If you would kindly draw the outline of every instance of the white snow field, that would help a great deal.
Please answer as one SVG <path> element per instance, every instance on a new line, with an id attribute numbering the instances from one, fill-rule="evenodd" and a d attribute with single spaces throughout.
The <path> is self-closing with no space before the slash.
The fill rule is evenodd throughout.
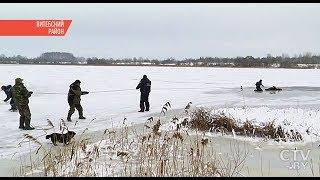
<path id="1" fill-rule="evenodd" d="M 290 128 L 301 129 L 306 129 L 312 125 L 315 134 L 320 128 L 320 115 L 318 111 L 320 102 L 320 70 L 316 69 L 271 69 L 237 68 L 151 67 L 126 67 L 104 66 L 72 66 L 50 65 L 0 65 L 0 85 L 14 84 L 14 80 L 18 77 L 23 78 L 27 89 L 34 92 L 29 104 L 32 115 L 31 124 L 39 130 L 25 131 L 18 129 L 19 123 L 19 112 L 9 112 L 10 104 L 2 101 L 6 97 L 4 92 L 0 92 L 0 158 L 10 158 L 15 154 L 29 152 L 29 143 L 22 143 L 20 148 L 17 148 L 19 143 L 24 139 L 23 134 L 28 133 L 44 144 L 51 144 L 50 140 L 45 139 L 45 132 L 38 129 L 47 127 L 47 119 L 51 120 L 55 126 L 55 130 L 59 131 L 60 119 L 66 119 L 68 110 L 67 95 L 69 85 L 77 79 L 81 80 L 81 86 L 82 90 L 91 92 L 87 95 L 82 96 L 82 104 L 87 120 L 78 120 L 77 110 L 72 117 L 73 122 L 66 122 L 70 129 L 80 134 L 86 127 L 90 131 L 97 131 L 120 125 L 126 116 L 127 122 L 136 124 L 145 122 L 149 115 L 160 112 L 162 107 L 166 102 L 170 102 L 173 109 L 183 109 L 189 101 L 195 106 L 204 106 L 227 111 L 235 118 L 245 120 L 246 118 L 255 119 L 259 122 L 267 121 L 277 118 L 276 122 L 290 122 Z M 140 92 L 134 88 L 145 73 L 152 82 L 152 87 L 150 96 L 151 112 L 138 113 Z M 267 92 L 257 93 L 253 92 L 255 82 L 262 78 L 265 88 L 273 85 L 283 88 L 283 91 L 274 94 Z M 308 141 L 318 141 L 317 135 L 311 138 L 303 137 Z M 243 86 L 244 90 L 240 92 L 240 86 Z M 245 106 L 246 112 L 241 108 Z M 308 136 L 305 132 L 302 136 Z"/>

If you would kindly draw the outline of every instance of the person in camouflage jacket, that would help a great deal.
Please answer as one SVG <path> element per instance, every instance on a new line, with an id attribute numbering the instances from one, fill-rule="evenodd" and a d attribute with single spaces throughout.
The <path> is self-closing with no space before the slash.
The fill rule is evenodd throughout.
<path id="1" fill-rule="evenodd" d="M 30 110 L 28 105 L 29 103 L 29 98 L 33 92 L 32 91 L 28 91 L 22 82 L 24 80 L 20 78 L 16 78 L 15 83 L 15 84 L 12 88 L 12 98 L 18 109 L 20 116 L 20 123 L 19 128 L 21 129 L 28 130 L 32 130 L 35 128 L 31 127 L 30 128 L 31 115 Z"/>
<path id="2" fill-rule="evenodd" d="M 81 95 L 84 95 L 90 93 L 86 91 L 81 91 L 80 84 L 81 83 L 80 80 L 77 80 L 71 84 L 69 88 L 68 97 L 68 103 L 70 107 L 67 118 L 68 121 L 71 121 L 71 117 L 72 115 L 75 111 L 75 109 L 77 109 L 79 114 L 79 119 L 86 119 L 83 115 L 83 109 L 80 103 L 81 99 Z"/>

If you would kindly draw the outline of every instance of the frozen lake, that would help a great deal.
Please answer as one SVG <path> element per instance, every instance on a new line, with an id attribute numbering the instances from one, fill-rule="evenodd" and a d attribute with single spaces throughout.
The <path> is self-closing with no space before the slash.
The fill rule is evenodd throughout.
<path id="1" fill-rule="evenodd" d="M 92 93 L 82 97 L 82 104 L 87 120 L 81 120 L 75 125 L 78 115 L 76 111 L 72 118 L 73 122 L 68 123 L 70 130 L 74 130 L 79 133 L 87 127 L 90 131 L 101 130 L 121 124 L 124 117 L 131 123 L 137 123 L 144 122 L 148 114 L 160 112 L 162 105 L 169 101 L 174 109 L 184 108 L 188 102 L 192 101 L 194 105 L 221 108 L 233 108 L 245 106 L 258 109 L 257 113 L 266 111 L 258 108 L 265 107 L 278 110 L 290 108 L 303 110 L 315 113 L 312 117 L 313 123 L 320 121 L 318 113 L 320 98 L 320 69 L 275 69 L 231 68 L 198 68 L 170 67 L 125 67 L 103 66 L 65 66 L 43 65 L 0 65 L 0 85 L 14 84 L 15 78 L 19 77 L 23 79 L 27 89 L 34 92 L 29 104 L 32 115 L 31 124 L 36 127 L 45 127 L 49 118 L 55 125 L 58 131 L 60 119 L 66 119 L 68 110 L 67 95 L 69 85 L 77 79 L 81 80 L 81 89 Z M 10 157 L 17 151 L 15 147 L 23 138 L 23 133 L 29 133 L 44 143 L 52 143 L 45 139 L 45 132 L 40 130 L 24 131 L 18 129 L 20 115 L 16 112 L 9 112 L 10 104 L 0 101 L 0 118 L 2 122 L 0 126 L 0 158 Z M 151 112 L 138 114 L 140 93 L 135 88 L 144 73 L 153 82 L 150 97 Z M 284 90 L 274 94 L 269 92 L 257 93 L 253 92 L 255 84 L 261 78 L 266 88 L 274 85 Z M 1 91 L 0 98 L 5 99 L 5 94 Z M 243 86 L 244 90 L 240 92 L 240 86 Z"/>

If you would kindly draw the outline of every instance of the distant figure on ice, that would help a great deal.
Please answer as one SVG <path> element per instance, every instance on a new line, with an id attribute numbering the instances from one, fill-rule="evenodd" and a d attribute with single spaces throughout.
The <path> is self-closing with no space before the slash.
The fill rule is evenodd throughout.
<path id="1" fill-rule="evenodd" d="M 139 112 L 149 111 L 149 106 L 150 108 L 149 101 L 149 94 L 151 90 L 151 82 L 147 77 L 146 75 L 143 75 L 143 77 L 140 81 L 136 88 L 136 89 L 140 89 L 141 94 L 140 99 L 140 110 Z"/>
<path id="2" fill-rule="evenodd" d="M 1 89 L 2 90 L 4 91 L 7 97 L 6 98 L 5 100 L 4 98 L 4 102 L 8 102 L 6 101 L 10 100 L 11 109 L 8 110 L 12 111 L 16 111 L 17 109 L 17 108 L 12 98 L 12 86 L 10 85 L 6 85 L 8 86 L 2 86 Z"/>
<path id="3" fill-rule="evenodd" d="M 71 121 L 71 117 L 75 110 L 75 107 L 78 111 L 79 115 L 79 119 L 86 119 L 83 115 L 83 109 L 80 103 L 81 99 L 81 95 L 84 95 L 90 93 L 86 91 L 81 91 L 80 84 L 81 83 L 80 80 L 76 80 L 76 81 L 72 83 L 69 87 L 68 98 L 68 103 L 70 107 L 67 118 L 68 121 Z"/>
<path id="4" fill-rule="evenodd" d="M 257 82 L 256 82 L 255 86 L 256 84 L 256 89 L 253 91 L 263 91 L 260 86 L 261 86 L 265 87 L 262 85 L 262 80 L 260 80 Z"/>
<path id="5" fill-rule="evenodd" d="M 20 122 L 19 129 L 28 130 L 33 130 L 34 128 L 30 126 L 31 117 L 31 113 L 28 105 L 29 101 L 29 97 L 31 96 L 33 92 L 32 91 L 28 91 L 22 82 L 24 80 L 20 78 L 16 78 L 15 80 L 15 84 L 12 88 L 12 96 L 13 100 L 19 111 L 20 117 Z"/>
<path id="6" fill-rule="evenodd" d="M 273 86 L 264 90 L 269 91 L 282 91 L 282 89 L 280 88 L 275 87 L 277 86 Z"/>

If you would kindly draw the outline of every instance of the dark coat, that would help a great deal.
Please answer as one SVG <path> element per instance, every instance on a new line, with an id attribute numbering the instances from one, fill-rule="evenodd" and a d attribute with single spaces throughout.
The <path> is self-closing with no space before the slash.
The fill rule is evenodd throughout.
<path id="1" fill-rule="evenodd" d="M 85 91 L 81 91 L 81 90 L 80 86 L 76 83 L 72 83 L 69 87 L 68 98 L 68 103 L 71 104 L 75 105 L 76 104 L 80 104 L 81 99 L 81 95 L 84 95 L 89 93 Z"/>
<path id="2" fill-rule="evenodd" d="M 263 84 L 261 83 L 263 82 L 259 81 L 257 83 L 256 81 L 256 86 L 259 87 Z"/>
<path id="3" fill-rule="evenodd" d="M 150 93 L 151 89 L 151 82 L 148 78 L 144 78 L 142 79 L 141 79 L 139 83 L 136 88 L 136 89 L 140 89 L 140 91 L 142 94 L 146 94 Z"/>
<path id="4" fill-rule="evenodd" d="M 12 86 L 10 85 L 6 86 L 5 85 L 4 91 L 7 97 L 6 98 L 4 101 L 6 102 L 10 99 L 12 98 Z"/>

